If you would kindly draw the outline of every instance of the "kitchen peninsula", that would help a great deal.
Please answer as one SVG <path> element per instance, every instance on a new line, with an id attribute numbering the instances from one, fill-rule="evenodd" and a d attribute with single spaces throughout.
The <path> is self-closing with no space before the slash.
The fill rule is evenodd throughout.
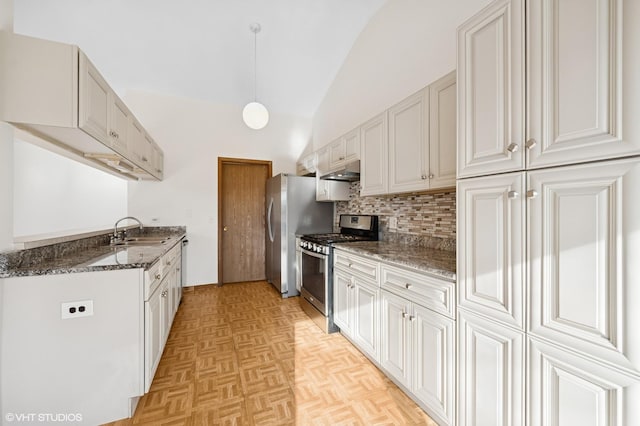
<path id="1" fill-rule="evenodd" d="M 126 237 L 113 241 L 113 231 L 91 236 L 28 249 L 0 253 L 0 279 L 3 283 L 2 336 L 2 392 L 6 403 L 18 412 L 76 413 L 87 424 L 98 424 L 133 415 L 139 398 L 149 389 L 181 297 L 182 275 L 182 243 L 186 235 L 185 227 L 149 227 L 142 229 L 127 229 Z"/>

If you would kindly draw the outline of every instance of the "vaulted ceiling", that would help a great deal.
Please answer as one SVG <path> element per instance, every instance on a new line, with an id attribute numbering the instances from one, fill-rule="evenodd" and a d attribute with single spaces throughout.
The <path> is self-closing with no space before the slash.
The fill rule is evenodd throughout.
<path id="1" fill-rule="evenodd" d="M 129 89 L 193 98 L 223 104 L 244 105 L 254 98 L 254 36 L 249 27 L 254 22 L 260 23 L 263 29 L 257 36 L 257 99 L 274 112 L 309 117 L 313 115 L 356 39 L 369 20 L 386 1 L 384 0 L 62 0 L 14 0 L 14 32 L 78 45 L 83 49 L 115 90 L 122 96 Z"/>

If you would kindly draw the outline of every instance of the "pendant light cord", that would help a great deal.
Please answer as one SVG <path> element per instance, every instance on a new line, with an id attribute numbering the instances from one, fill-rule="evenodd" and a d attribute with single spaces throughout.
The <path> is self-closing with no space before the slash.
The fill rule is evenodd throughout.
<path id="1" fill-rule="evenodd" d="M 254 31 L 254 102 L 258 101 L 257 100 L 257 31 Z"/>

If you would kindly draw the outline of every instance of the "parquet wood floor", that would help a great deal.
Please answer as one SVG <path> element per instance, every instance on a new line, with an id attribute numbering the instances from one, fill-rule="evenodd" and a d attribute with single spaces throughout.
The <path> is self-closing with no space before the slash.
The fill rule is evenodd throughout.
<path id="1" fill-rule="evenodd" d="M 427 415 L 339 333 L 326 335 L 300 309 L 298 298 L 283 299 L 267 282 L 225 285 L 221 287 L 212 285 L 186 288 L 150 391 L 140 401 L 134 417 L 108 424 L 112 426 L 152 425 L 436 425 Z"/>

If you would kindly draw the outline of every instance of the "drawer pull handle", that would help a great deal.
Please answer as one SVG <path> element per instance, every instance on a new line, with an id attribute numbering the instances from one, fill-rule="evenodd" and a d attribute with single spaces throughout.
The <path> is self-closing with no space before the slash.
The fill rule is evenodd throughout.
<path id="1" fill-rule="evenodd" d="M 410 283 L 406 283 L 405 286 L 406 289 L 410 289 L 412 285 Z"/>

